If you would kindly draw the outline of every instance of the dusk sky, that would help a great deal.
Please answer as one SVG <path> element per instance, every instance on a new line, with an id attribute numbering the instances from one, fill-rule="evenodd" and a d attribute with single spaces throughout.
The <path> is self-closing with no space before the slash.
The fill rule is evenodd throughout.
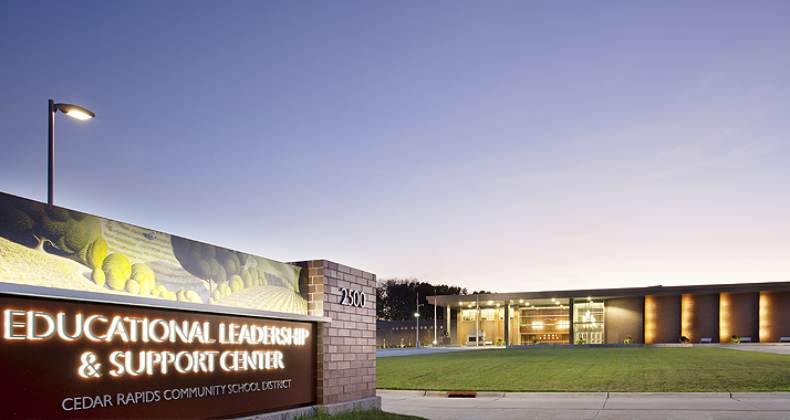
<path id="1" fill-rule="evenodd" d="M 88 122 L 57 114 L 54 204 L 280 261 L 326 259 L 377 274 L 379 279 L 402 278 L 501 292 L 669 285 L 790 281 L 790 1 L 709 1 L 475 1 L 0 1 L 0 192 L 47 202 L 47 99 L 84 106 L 98 115 Z"/>

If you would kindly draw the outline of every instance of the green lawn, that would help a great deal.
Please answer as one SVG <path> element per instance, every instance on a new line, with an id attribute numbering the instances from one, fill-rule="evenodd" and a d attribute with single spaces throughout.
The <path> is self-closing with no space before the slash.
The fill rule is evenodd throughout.
<path id="1" fill-rule="evenodd" d="M 426 355 L 389 357 L 377 359 L 377 387 L 381 389 L 504 391 L 517 392 L 536 391 L 577 392 L 675 392 L 698 391 L 790 391 L 790 355 L 742 351 L 708 347 L 668 348 L 624 348 L 510 349 L 456 352 Z"/>

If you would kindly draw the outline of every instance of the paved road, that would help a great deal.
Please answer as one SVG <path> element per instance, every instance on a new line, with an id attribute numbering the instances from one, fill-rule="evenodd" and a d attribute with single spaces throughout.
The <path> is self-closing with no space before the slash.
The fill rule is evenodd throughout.
<path id="1" fill-rule="evenodd" d="M 477 398 L 463 398 L 429 397 L 422 391 L 397 391 L 379 390 L 378 395 L 382 397 L 382 411 L 418 416 L 432 420 L 518 420 L 537 419 L 590 420 L 625 419 L 752 420 L 763 419 L 767 420 L 790 419 L 790 393 L 578 393 L 480 393 Z"/>

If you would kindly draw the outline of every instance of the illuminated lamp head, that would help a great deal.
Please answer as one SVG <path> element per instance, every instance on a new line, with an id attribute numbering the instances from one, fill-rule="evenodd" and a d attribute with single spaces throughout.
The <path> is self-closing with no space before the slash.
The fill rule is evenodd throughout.
<path id="1" fill-rule="evenodd" d="M 63 113 L 71 117 L 82 120 L 87 120 L 95 117 L 95 114 L 89 110 L 83 107 L 75 105 L 69 104 L 54 104 L 54 109 L 55 111 L 59 110 Z"/>

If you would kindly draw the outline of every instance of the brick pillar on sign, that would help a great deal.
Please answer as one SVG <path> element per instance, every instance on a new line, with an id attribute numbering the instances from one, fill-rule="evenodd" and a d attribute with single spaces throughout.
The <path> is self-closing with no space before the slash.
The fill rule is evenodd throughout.
<path id="1" fill-rule="evenodd" d="M 376 396 L 376 355 L 375 351 L 376 317 L 376 275 L 326 260 L 314 260 L 294 264 L 307 269 L 308 309 L 309 315 L 328 317 L 333 321 L 318 326 L 317 349 L 317 403 L 324 405 Z M 365 293 L 364 306 L 341 305 L 341 288 L 359 293 Z"/>

